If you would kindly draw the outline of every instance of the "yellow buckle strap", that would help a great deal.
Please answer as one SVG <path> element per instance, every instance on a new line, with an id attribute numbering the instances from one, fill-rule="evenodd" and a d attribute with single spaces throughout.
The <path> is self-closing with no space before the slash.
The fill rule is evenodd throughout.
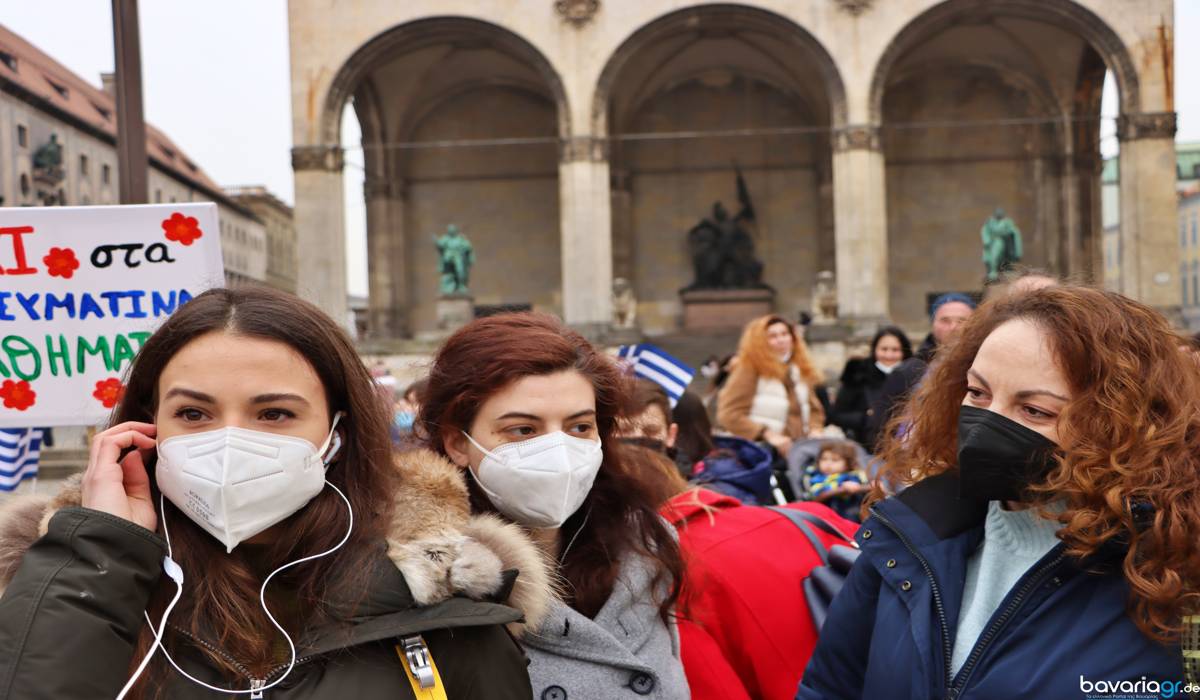
<path id="1" fill-rule="evenodd" d="M 448 700 L 440 675 L 425 641 L 420 635 L 402 639 L 395 647 L 417 700 Z"/>

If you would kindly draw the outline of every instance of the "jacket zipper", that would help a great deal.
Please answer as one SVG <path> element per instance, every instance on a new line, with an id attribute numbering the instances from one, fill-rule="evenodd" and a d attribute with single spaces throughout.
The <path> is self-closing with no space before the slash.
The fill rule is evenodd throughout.
<path id="1" fill-rule="evenodd" d="M 908 550 L 918 561 L 922 567 L 930 583 L 934 604 L 940 623 L 940 630 L 944 659 L 944 683 L 950 694 L 947 700 L 952 700 L 954 695 L 951 689 L 952 675 L 951 663 L 952 651 L 948 630 L 948 622 L 940 590 L 931 568 L 927 561 L 917 550 L 910 540 L 894 523 L 875 508 L 871 507 L 870 512 L 896 535 Z"/>
<path id="2" fill-rule="evenodd" d="M 260 700 L 265 697 L 262 688 L 277 674 L 288 667 L 287 663 L 275 666 L 262 678 L 257 678 L 243 665 L 229 654 L 206 641 L 175 625 L 168 625 L 175 631 L 187 637 L 197 644 L 217 654 L 227 661 L 250 682 L 250 690 L 256 691 L 248 696 L 253 700 Z M 320 655 L 310 655 L 298 658 L 293 666 L 299 666 L 312 660 Z"/>
<path id="3" fill-rule="evenodd" d="M 1026 596 L 1042 584 L 1045 579 L 1064 560 L 1065 555 L 1060 552 L 1056 557 L 1039 568 L 1030 576 L 1005 608 L 999 617 L 982 634 L 959 672 L 955 682 L 951 688 L 946 700 L 953 700 L 964 690 L 972 672 L 983 653 L 1007 624 L 1009 620 L 1020 608 Z"/>

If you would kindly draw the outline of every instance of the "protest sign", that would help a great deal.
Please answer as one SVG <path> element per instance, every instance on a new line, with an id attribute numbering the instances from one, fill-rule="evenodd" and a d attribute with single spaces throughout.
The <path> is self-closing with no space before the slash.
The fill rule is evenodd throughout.
<path id="1" fill-rule="evenodd" d="M 209 287 L 224 285 L 216 205 L 206 203 L 95 207 L 0 208 L 0 427 L 40 427 L 62 425 L 94 425 L 105 421 L 122 394 L 127 366 L 153 330 L 178 307 Z"/>

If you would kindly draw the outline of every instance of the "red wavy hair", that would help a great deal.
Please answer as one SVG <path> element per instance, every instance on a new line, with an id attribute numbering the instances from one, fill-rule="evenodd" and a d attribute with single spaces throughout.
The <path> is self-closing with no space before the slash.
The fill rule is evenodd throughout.
<path id="1" fill-rule="evenodd" d="M 796 366 L 803 378 L 811 385 L 819 384 L 822 380 L 822 376 L 813 363 L 805 342 L 795 331 L 793 325 L 778 315 L 766 315 L 750 321 L 745 327 L 739 343 L 737 356 L 739 365 L 752 367 L 757 375 L 780 380 L 784 380 L 787 374 L 787 364 L 780 361 L 768 344 L 767 331 L 770 326 L 780 322 L 786 326 L 793 339 L 793 351 L 790 363 Z"/>
<path id="2" fill-rule="evenodd" d="M 1200 372 L 1165 319 L 1153 309 L 1119 295 L 1080 285 L 1039 290 L 987 303 L 971 316 L 955 342 L 941 349 L 920 388 L 892 424 L 882 451 L 885 473 L 868 498 L 868 504 L 885 497 L 882 483 L 907 484 L 956 468 L 958 411 L 967 390 L 966 374 L 983 342 L 999 325 L 1018 318 L 1036 323 L 1047 335 L 1052 349 L 1074 395 L 1060 415 L 1058 463 L 1042 483 L 1030 487 L 1033 504 L 1064 526 L 1058 532 L 1071 556 L 1084 560 L 1117 543 L 1124 549 L 1120 570 L 1130 587 L 1129 616 L 1147 636 L 1165 642 L 1179 634 L 1181 617 L 1194 611 L 1200 594 L 1200 416 Z M 1152 506 L 1152 518 L 1134 520 L 1131 505 Z M 1053 514 L 1045 506 L 1057 500 L 1066 505 L 1065 513 Z M 908 424 L 903 438 L 895 437 L 901 423 Z"/>

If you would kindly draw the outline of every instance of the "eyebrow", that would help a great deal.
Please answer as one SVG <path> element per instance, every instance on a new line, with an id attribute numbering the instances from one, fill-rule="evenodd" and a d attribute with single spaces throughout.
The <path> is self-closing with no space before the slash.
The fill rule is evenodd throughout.
<path id="1" fill-rule="evenodd" d="M 543 420 L 542 417 L 531 414 L 516 412 L 509 412 L 498 417 L 496 420 L 517 419 L 521 419 L 539 421 Z M 565 420 L 571 420 L 584 417 L 590 415 L 596 415 L 595 409 L 586 409 L 567 416 Z"/>
<path id="2" fill-rule="evenodd" d="M 1036 390 L 1021 390 L 1014 395 L 1018 399 L 1024 399 L 1036 396 L 1046 396 L 1058 399 L 1064 402 L 1070 402 L 1069 398 L 1048 390 L 1034 389 Z M 969 369 L 967 373 L 973 376 L 990 391 L 991 387 L 984 377 L 974 369 Z"/>
<path id="3" fill-rule="evenodd" d="M 256 396 L 251 399 L 252 404 L 272 403 L 282 401 L 296 401 L 307 405 L 309 402 L 303 397 L 297 394 L 287 393 L 269 393 Z M 218 403 L 215 398 L 205 393 L 190 389 L 177 387 L 170 390 L 165 394 L 164 400 L 177 396 L 183 396 L 201 402 L 212 404 Z"/>
<path id="4" fill-rule="evenodd" d="M 216 400 L 211 396 L 202 392 L 184 388 L 173 388 L 167 392 L 163 398 L 165 400 L 177 396 L 183 396 L 201 402 L 215 404 Z"/>

